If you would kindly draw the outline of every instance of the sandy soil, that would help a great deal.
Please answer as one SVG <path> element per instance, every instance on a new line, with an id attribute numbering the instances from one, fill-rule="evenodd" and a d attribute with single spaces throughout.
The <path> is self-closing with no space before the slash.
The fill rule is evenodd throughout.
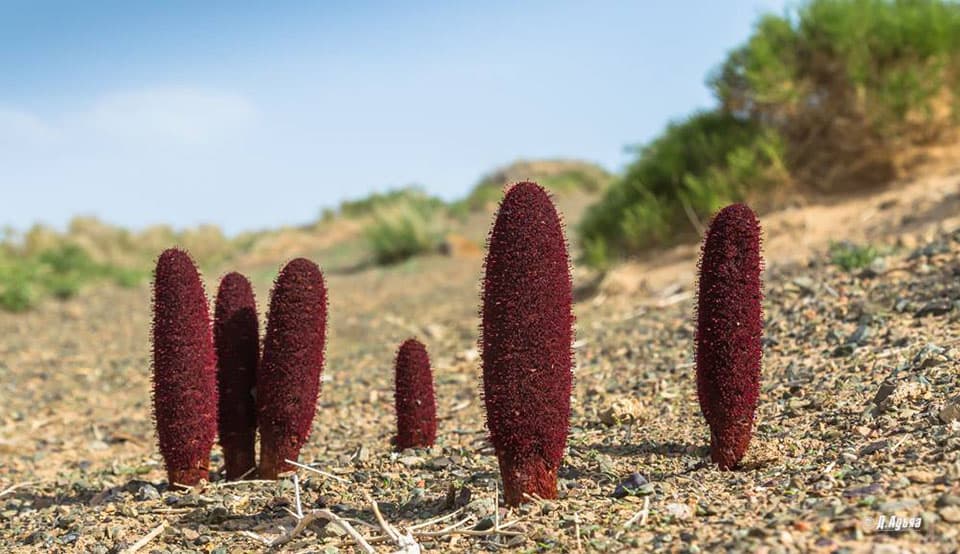
<path id="1" fill-rule="evenodd" d="M 51 302 L 25 315 L 0 314 L 0 545 L 3 552 L 121 552 L 133 546 L 143 552 L 258 552 L 296 526 L 296 491 L 304 513 L 327 508 L 383 552 L 398 551 L 371 509 L 373 498 L 388 525 L 414 537 L 424 551 L 718 551 L 956 551 L 960 542 L 960 403 L 958 381 L 960 337 L 960 177 L 947 174 L 870 195 L 808 203 L 765 216 L 766 333 L 763 383 L 756 435 L 744 471 L 720 472 L 705 463 L 709 436 L 698 410 L 694 383 L 692 315 L 696 245 L 682 246 L 618 267 L 601 281 L 577 269 L 577 364 L 569 451 L 561 471 L 561 498 L 508 511 L 499 507 L 497 464 L 485 437 L 475 341 L 481 258 L 426 257 L 395 267 L 349 271 L 327 266 L 330 295 L 329 359 L 311 440 L 300 458 L 326 474 L 300 470 L 297 481 L 221 483 L 180 494 L 167 490 L 150 420 L 149 290 L 95 289 L 65 303 Z M 411 334 L 424 340 L 433 357 L 440 419 L 438 445 L 429 450 L 392 453 L 392 364 L 395 347 Z M 292 552 L 354 551 L 358 543 L 339 526 L 318 518 L 277 548 Z M 886 254 L 867 269 L 847 272 L 828 263 L 826 244 L 843 239 L 871 242 Z M 262 311 L 275 267 L 260 265 L 240 268 L 254 277 Z M 880 516 L 922 520 L 919 529 L 876 531 Z M 613 494 L 624 479 L 636 485 L 625 497 Z"/>

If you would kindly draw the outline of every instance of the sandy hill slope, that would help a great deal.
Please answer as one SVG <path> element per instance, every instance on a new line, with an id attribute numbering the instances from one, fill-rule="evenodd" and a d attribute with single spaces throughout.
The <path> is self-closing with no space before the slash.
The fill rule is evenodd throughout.
<path id="1" fill-rule="evenodd" d="M 765 356 L 757 432 L 744 470 L 722 473 L 704 464 L 709 437 L 697 406 L 692 360 L 696 245 L 677 247 L 618 267 L 601 281 L 578 268 L 576 375 L 569 451 L 561 471 L 561 498 L 511 511 L 498 510 L 498 466 L 485 437 L 476 347 L 478 292 L 482 258 L 429 256 L 394 267 L 328 272 L 330 315 L 328 361 L 312 436 L 300 459 L 326 472 L 299 472 L 299 498 L 305 512 L 325 507 L 346 520 L 380 552 L 397 551 L 370 507 L 373 498 L 388 525 L 412 534 L 425 550 L 447 552 L 510 549 L 719 551 L 871 550 L 954 551 L 960 543 L 960 400 L 957 380 L 960 340 L 960 178 L 955 172 L 897 186 L 885 192 L 800 205 L 765 216 Z M 141 552 L 256 552 L 296 525 L 294 481 L 221 483 L 182 494 L 168 491 L 154 441 L 150 411 L 149 287 L 94 289 L 64 303 L 50 302 L 24 315 L 0 315 L 0 551 L 119 552 L 145 538 Z M 421 337 L 433 357 L 440 419 L 438 445 L 426 451 L 392 452 L 392 363 L 396 345 L 409 336 Z M 336 525 L 319 520 L 298 529 L 282 547 L 289 552 L 351 551 L 358 542 Z M 869 242 L 884 254 L 867 268 L 848 271 L 829 263 L 830 240 Z M 261 311 L 265 310 L 270 277 L 259 260 L 243 270 L 253 274 Z M 879 517 L 922 518 L 921 529 L 876 532 Z M 640 489 L 632 496 L 613 498 L 616 485 L 630 477 Z"/>

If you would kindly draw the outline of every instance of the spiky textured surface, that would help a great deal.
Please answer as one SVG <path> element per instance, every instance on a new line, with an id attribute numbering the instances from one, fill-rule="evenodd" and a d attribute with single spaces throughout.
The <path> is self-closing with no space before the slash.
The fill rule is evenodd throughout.
<path id="1" fill-rule="evenodd" d="M 232 271 L 221 280 L 215 304 L 214 329 L 214 341 L 217 358 L 217 380 L 219 396 L 218 420 L 219 442 L 223 450 L 225 470 L 227 479 L 238 479 L 255 467 L 256 411 L 254 392 L 256 371 L 259 360 L 259 328 L 255 298 L 250 282 L 241 274 Z"/>
<path id="2" fill-rule="evenodd" d="M 722 469 L 732 469 L 739 463 L 745 453 L 751 437 L 755 410 L 758 401 L 761 366 L 763 321 L 761 280 L 760 225 L 754 212 L 745 204 L 733 204 L 721 210 L 712 221 L 703 243 L 700 264 L 696 343 L 697 391 L 702 412 L 711 429 L 711 458 Z"/>
<path id="3" fill-rule="evenodd" d="M 437 429 L 435 396 L 433 380 L 428 353 L 424 345 L 416 339 L 411 338 L 405 341 L 398 349 L 395 366 L 395 404 L 398 430 L 395 443 L 397 450 L 416 447 L 428 447 L 434 444 Z"/>
<path id="4" fill-rule="evenodd" d="M 157 262 L 153 295 L 153 404 L 159 447 L 171 483 L 191 486 L 208 477 L 209 457 L 216 434 L 217 387 L 216 382 L 216 364 L 207 299 L 196 266 L 185 251 L 170 248 L 162 253 Z"/>
<path id="5" fill-rule="evenodd" d="M 524 493 L 550 498 L 556 497 L 556 474 L 561 461 L 568 434 L 572 380 L 572 345 L 573 333 L 572 288 L 568 254 L 561 221 L 546 191 L 535 183 L 523 182 L 511 187 L 502 202 L 489 237 L 483 287 L 481 344 L 484 394 L 488 429 L 499 460 L 506 502 L 512 506 L 524 501 Z"/>
<path id="6" fill-rule="evenodd" d="M 277 278 L 271 297 L 262 358 L 257 377 L 257 409 L 261 435 L 260 478 L 275 479 L 278 473 L 294 469 L 283 460 L 296 460 L 302 446 L 308 438 L 320 389 L 320 381 L 324 358 L 326 324 L 327 296 L 323 276 L 316 264 L 304 258 L 297 258 L 286 265 Z"/>

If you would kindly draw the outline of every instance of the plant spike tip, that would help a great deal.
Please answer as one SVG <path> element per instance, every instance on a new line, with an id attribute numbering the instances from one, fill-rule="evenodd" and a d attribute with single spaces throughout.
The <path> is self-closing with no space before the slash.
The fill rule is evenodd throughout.
<path id="1" fill-rule="evenodd" d="M 251 474 L 250 470 L 256 468 L 255 447 L 257 422 L 254 392 L 257 367 L 259 360 L 259 327 L 254 292 L 248 279 L 236 271 L 225 275 L 220 284 L 215 305 L 214 330 L 214 341 L 217 357 L 217 379 L 219 395 L 218 424 L 220 444 L 223 450 L 226 479 L 234 480 Z"/>
<path id="2" fill-rule="evenodd" d="M 405 341 L 397 351 L 395 366 L 395 404 L 398 429 L 395 444 L 398 451 L 408 448 L 419 448 L 432 446 L 435 440 L 437 428 L 434 386 L 429 357 L 425 345 L 412 338 Z"/>
<path id="3" fill-rule="evenodd" d="M 257 376 L 257 410 L 261 439 L 259 477 L 265 479 L 276 479 L 279 473 L 294 469 L 285 460 L 296 460 L 309 435 L 319 393 L 324 360 L 327 311 L 327 294 L 322 273 L 316 264 L 304 258 L 297 258 L 287 264 L 277 278 L 271 296 L 262 357 Z"/>
<path id="4" fill-rule="evenodd" d="M 194 486 L 209 476 L 210 452 L 216 436 L 217 409 L 216 361 L 211 330 L 208 304 L 199 274 L 194 263 L 184 250 L 168 249 L 160 255 L 156 267 L 153 295 L 153 406 L 159 447 L 171 485 Z"/>
<path id="5" fill-rule="evenodd" d="M 723 470 L 735 468 L 744 456 L 751 438 L 760 385 L 763 329 L 760 236 L 760 225 L 754 212 L 745 204 L 733 204 L 719 211 L 711 223 L 704 240 L 701 254 L 697 317 L 696 350 L 697 391 L 701 410 L 711 430 L 711 459 Z"/>
<path id="6" fill-rule="evenodd" d="M 513 506 L 525 501 L 528 495 L 555 499 L 557 475 L 568 436 L 572 382 L 572 341 L 573 337 L 572 288 L 569 259 L 561 220 L 546 191 L 535 183 L 521 182 L 509 189 L 501 203 L 489 237 L 483 286 L 481 342 L 484 398 L 491 441 L 497 453 L 504 487 L 505 503 Z"/>

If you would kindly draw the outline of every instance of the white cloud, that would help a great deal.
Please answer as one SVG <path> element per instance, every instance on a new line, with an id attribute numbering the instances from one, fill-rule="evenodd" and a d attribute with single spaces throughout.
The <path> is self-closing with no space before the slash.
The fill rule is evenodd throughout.
<path id="1" fill-rule="evenodd" d="M 78 122 L 81 128 L 85 128 L 103 138 L 180 144 L 187 146 L 201 146 L 215 143 L 228 138 L 248 127 L 255 120 L 255 110 L 252 104 L 242 96 L 232 93 L 186 88 L 155 88 L 149 89 L 108 94 L 98 99 L 89 111 L 81 115 Z"/>
<path id="2" fill-rule="evenodd" d="M 108 93 L 97 98 L 88 106 L 78 111 L 59 115 L 42 117 L 21 109 L 0 107 L 0 143 L 8 147 L 17 146 L 49 148 L 68 153 L 82 151 L 90 145 L 113 145 L 148 149 L 160 146 L 181 146 L 189 148 L 209 146 L 231 139 L 251 127 L 256 119 L 256 109 L 249 100 L 235 93 L 187 87 L 156 87 L 143 89 Z"/>
<path id="3" fill-rule="evenodd" d="M 38 117 L 28 112 L 14 109 L 5 109 L 0 106 L 0 143 L 7 148 L 18 145 L 42 145 L 51 141 L 57 136 L 57 131 Z"/>

